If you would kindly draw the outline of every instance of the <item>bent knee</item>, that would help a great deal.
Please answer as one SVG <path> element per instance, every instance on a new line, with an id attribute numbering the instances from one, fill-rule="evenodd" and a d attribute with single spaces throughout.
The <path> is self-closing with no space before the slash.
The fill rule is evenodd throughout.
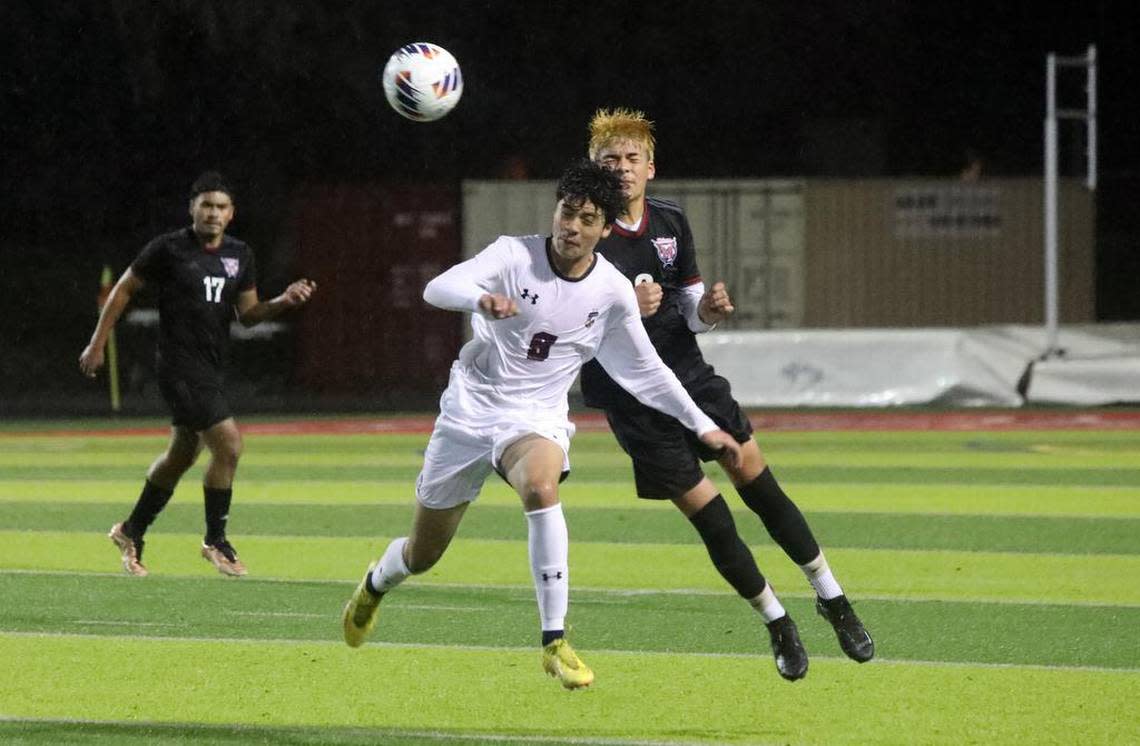
<path id="1" fill-rule="evenodd" d="M 528 511 L 551 507 L 559 503 L 557 482 L 535 482 L 527 485 L 519 492 L 525 507 Z"/>

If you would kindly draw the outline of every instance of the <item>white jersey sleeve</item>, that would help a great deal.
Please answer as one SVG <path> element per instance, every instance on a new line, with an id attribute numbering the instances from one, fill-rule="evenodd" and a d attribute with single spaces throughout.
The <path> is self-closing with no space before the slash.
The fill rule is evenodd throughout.
<path id="1" fill-rule="evenodd" d="M 478 300 L 487 293 L 504 293 L 503 277 L 509 268 L 512 254 L 511 245 L 503 236 L 494 242 L 470 259 L 453 266 L 430 281 L 424 289 L 423 299 L 431 305 L 447 310 L 481 313 Z"/>
<path id="2" fill-rule="evenodd" d="M 712 330 L 717 324 L 707 324 L 700 319 L 698 311 L 700 301 L 705 292 L 706 288 L 703 282 L 697 282 L 683 288 L 681 292 L 680 305 L 688 327 L 693 332 L 698 334 Z"/>
<path id="3" fill-rule="evenodd" d="M 641 320 L 636 298 L 631 286 L 625 283 L 625 289 L 607 321 L 606 333 L 596 354 L 596 358 L 613 380 L 632 394 L 644 404 L 674 417 L 689 429 L 699 435 L 718 429 L 716 424 L 695 404 L 673 372 L 666 366 L 654 348 Z"/>

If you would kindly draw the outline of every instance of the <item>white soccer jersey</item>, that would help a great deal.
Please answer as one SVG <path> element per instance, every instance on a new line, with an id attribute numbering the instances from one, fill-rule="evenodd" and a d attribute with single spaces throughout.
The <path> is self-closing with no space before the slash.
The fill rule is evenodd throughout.
<path id="1" fill-rule="evenodd" d="M 478 408 L 516 411 L 529 417 L 548 412 L 564 418 L 568 410 L 567 393 L 582 365 L 595 356 L 613 379 L 645 404 L 673 416 L 699 435 L 716 429 L 716 425 L 693 402 L 654 349 L 643 326 L 633 288 L 628 280 L 601 255 L 595 255 L 595 264 L 582 278 L 561 277 L 550 261 L 547 236 L 503 237 L 470 259 L 449 269 L 426 285 L 423 299 L 440 308 L 472 312 L 473 339 L 464 346 L 452 370 L 463 375 L 468 393 L 477 399 Z M 478 309 L 478 298 L 487 293 L 501 294 L 516 301 L 520 313 L 512 318 L 491 320 Z"/>

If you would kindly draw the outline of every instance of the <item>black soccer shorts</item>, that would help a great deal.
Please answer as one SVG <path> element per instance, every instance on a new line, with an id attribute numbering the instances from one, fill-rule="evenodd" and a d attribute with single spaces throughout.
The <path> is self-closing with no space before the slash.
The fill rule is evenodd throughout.
<path id="1" fill-rule="evenodd" d="M 172 424 L 177 427 L 185 427 L 200 432 L 232 416 L 232 412 L 220 385 L 210 382 L 196 382 L 170 376 L 158 376 L 160 392 L 172 414 Z"/>
<path id="2" fill-rule="evenodd" d="M 606 410 L 607 420 L 620 446 L 632 459 L 637 496 L 646 499 L 671 499 L 679 497 L 697 485 L 705 475 L 699 462 L 715 460 L 718 454 L 700 441 L 696 436 L 675 418 L 635 402 Z M 701 409 L 721 428 L 742 444 L 752 437 L 753 430 L 749 419 L 732 396 L 729 382 L 721 376 L 710 375 L 686 386 L 687 391 Z"/>

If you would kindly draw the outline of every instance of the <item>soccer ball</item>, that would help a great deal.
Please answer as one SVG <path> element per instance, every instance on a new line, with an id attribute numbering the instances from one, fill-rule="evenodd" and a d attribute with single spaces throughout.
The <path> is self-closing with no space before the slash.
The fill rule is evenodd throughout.
<path id="1" fill-rule="evenodd" d="M 415 121 L 434 121 L 444 116 L 454 108 L 462 95 L 463 85 L 460 69 L 456 59 L 446 50 L 434 43 L 416 42 L 401 47 L 389 58 L 382 75 L 383 88 L 388 102 L 398 114 Z"/>

